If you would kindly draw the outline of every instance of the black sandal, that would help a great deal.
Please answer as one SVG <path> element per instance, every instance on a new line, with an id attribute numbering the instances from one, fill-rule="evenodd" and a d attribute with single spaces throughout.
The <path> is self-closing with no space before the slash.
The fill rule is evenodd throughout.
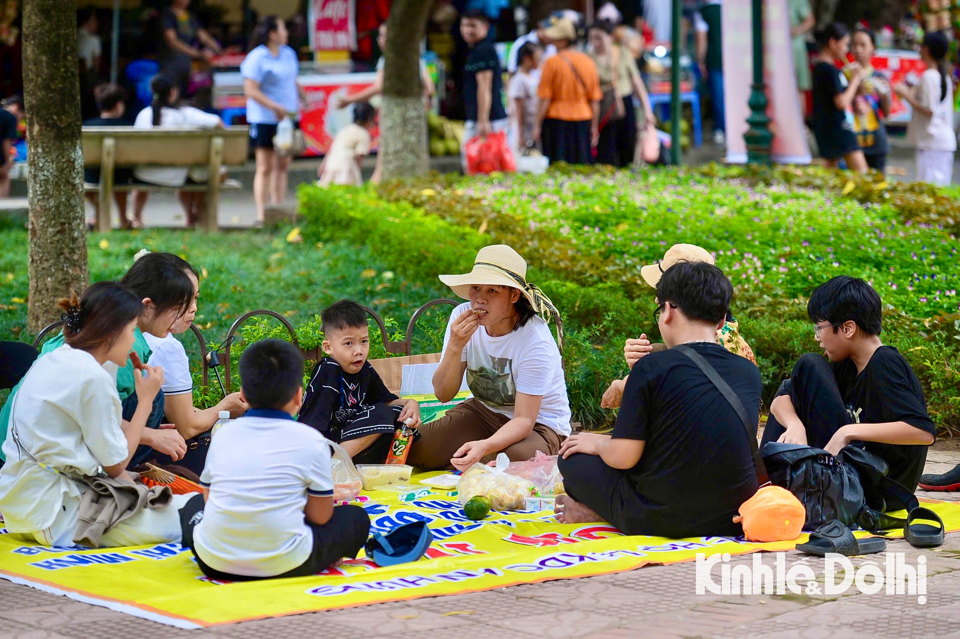
<path id="1" fill-rule="evenodd" d="M 945 536 L 945 527 L 940 517 L 930 509 L 923 507 L 917 507 L 910 511 L 906 524 L 903 529 L 904 537 L 913 547 L 922 548 L 936 547 L 943 544 Z M 917 519 L 936 523 L 938 526 L 913 523 Z"/>
<path id="2" fill-rule="evenodd" d="M 886 549 L 886 540 L 877 538 L 859 539 L 855 538 L 851 530 L 838 520 L 832 520 L 822 525 L 809 535 L 809 540 L 805 543 L 796 545 L 796 549 L 805 553 L 818 556 L 824 556 L 829 553 L 834 553 L 849 556 L 871 554 L 881 552 Z"/>

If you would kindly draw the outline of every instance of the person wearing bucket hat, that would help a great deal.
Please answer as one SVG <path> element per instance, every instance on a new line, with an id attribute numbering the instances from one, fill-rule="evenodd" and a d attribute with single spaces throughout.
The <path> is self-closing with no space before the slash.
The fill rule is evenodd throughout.
<path id="1" fill-rule="evenodd" d="M 476 463 L 489 461 L 504 451 L 512 461 L 523 461 L 535 456 L 537 450 L 555 456 L 564 439 L 571 434 L 570 411 L 561 359 L 562 331 L 558 310 L 546 295 L 526 279 L 527 267 L 525 260 L 508 245 L 492 245 L 479 250 L 470 273 L 458 275 L 441 275 L 440 280 L 466 301 L 453 310 L 446 330 L 442 358 L 433 378 L 434 392 L 441 402 L 451 401 L 460 388 L 465 376 L 473 397 L 459 404 L 438 420 L 420 427 L 421 439 L 411 450 L 409 463 L 421 469 L 432 470 L 452 467 L 464 471 Z M 542 315 L 550 316 L 556 321 L 559 345 L 554 340 Z"/>
<path id="2" fill-rule="evenodd" d="M 641 278 L 649 285 L 655 289 L 663 274 L 671 267 L 682 262 L 704 262 L 715 265 L 715 257 L 704 248 L 690 244 L 675 244 L 666 251 L 662 260 L 658 260 L 656 264 L 646 265 L 640 269 Z M 738 321 L 728 312 L 726 321 L 717 333 L 717 342 L 727 350 L 744 357 L 755 364 L 757 363 L 752 349 L 740 334 Z M 630 370 L 638 360 L 663 346 L 652 344 L 644 333 L 638 338 L 626 339 L 624 351 L 627 364 Z M 601 405 L 605 408 L 615 408 L 619 406 L 627 378 L 613 380 L 603 396 Z"/>
<path id="3" fill-rule="evenodd" d="M 759 368 L 744 358 L 731 353 L 716 343 L 716 331 L 724 323 L 733 291 L 731 283 L 716 266 L 703 262 L 681 262 L 668 269 L 657 284 L 657 323 L 668 349 L 640 359 L 631 371 L 620 410 L 611 435 L 579 432 L 567 439 L 561 447 L 558 467 L 563 477 L 566 496 L 557 497 L 555 511 L 560 523 L 608 522 L 627 535 L 653 535 L 674 538 L 739 535 L 742 527 L 732 519 L 741 505 L 758 491 L 760 469 L 754 457 L 762 384 Z"/>

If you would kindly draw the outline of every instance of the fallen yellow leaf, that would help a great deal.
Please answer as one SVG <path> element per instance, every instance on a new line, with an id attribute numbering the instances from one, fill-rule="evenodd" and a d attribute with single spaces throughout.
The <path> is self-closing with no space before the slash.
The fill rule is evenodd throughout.
<path id="1" fill-rule="evenodd" d="M 209 277 L 208 272 L 206 268 L 201 266 L 201 275 L 203 279 L 207 279 Z"/>
<path id="2" fill-rule="evenodd" d="M 12 299 L 11 297 L 11 302 L 17 304 L 22 304 L 26 303 L 26 300 L 22 298 L 17 297 L 13 297 Z"/>
<path id="3" fill-rule="evenodd" d="M 402 615 L 397 617 L 395 617 L 399 620 L 403 620 L 416 619 L 420 617 L 420 615 Z"/>
<path id="4" fill-rule="evenodd" d="M 386 271 L 382 273 L 382 278 L 385 280 L 389 280 L 394 278 L 394 273 L 391 271 Z"/>
<path id="5" fill-rule="evenodd" d="M 14 278 L 15 277 L 13 273 L 9 273 L 9 271 L 6 275 L 6 280 L 8 281 L 12 281 Z"/>
<path id="6" fill-rule="evenodd" d="M 856 187 L 855 183 L 849 180 L 842 191 L 842 195 L 846 196 L 853 191 Z"/>
<path id="7" fill-rule="evenodd" d="M 367 279 L 375 277 L 377 274 L 376 270 L 372 269 L 373 268 L 368 268 L 361 272 L 361 277 Z"/>
<path id="8" fill-rule="evenodd" d="M 450 616 L 466 615 L 470 615 L 477 614 L 473 611 L 450 611 L 452 612 L 443 613 L 441 616 L 445 617 Z"/>
<path id="9" fill-rule="evenodd" d="M 108 240 L 104 238 L 99 243 L 99 248 L 103 250 L 104 250 L 108 249 L 110 245 Z"/>
<path id="10" fill-rule="evenodd" d="M 420 195 L 428 197 L 436 195 L 436 191 L 430 188 L 426 188 L 422 190 L 421 189 Z"/>
<path id="11" fill-rule="evenodd" d="M 300 231 L 299 227 L 295 227 L 286 235 L 286 241 L 289 243 L 299 243 L 303 241 Z"/>
<path id="12" fill-rule="evenodd" d="M 873 186 L 874 190 L 882 190 L 886 189 L 889 185 L 886 181 L 883 181 Z"/>

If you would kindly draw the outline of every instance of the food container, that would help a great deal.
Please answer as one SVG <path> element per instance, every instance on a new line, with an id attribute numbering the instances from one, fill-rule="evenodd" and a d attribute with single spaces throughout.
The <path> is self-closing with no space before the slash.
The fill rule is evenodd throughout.
<path id="1" fill-rule="evenodd" d="M 362 465 L 356 467 L 361 476 L 362 486 L 363 490 L 368 491 L 391 485 L 409 483 L 412 474 L 413 467 L 408 465 L 398 465 L 394 464 L 390 465 L 383 464 L 377 465 Z"/>

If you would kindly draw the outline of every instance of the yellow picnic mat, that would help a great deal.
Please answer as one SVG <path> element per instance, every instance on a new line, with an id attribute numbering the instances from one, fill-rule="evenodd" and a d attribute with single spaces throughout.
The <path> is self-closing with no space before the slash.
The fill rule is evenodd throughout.
<path id="1" fill-rule="evenodd" d="M 606 524 L 558 524 L 550 511 L 493 513 L 480 523 L 466 519 L 458 501 L 446 492 L 419 487 L 418 492 L 405 494 L 383 490 L 361 494 L 358 501 L 370 514 L 373 531 L 386 531 L 398 525 L 419 520 L 427 520 L 435 538 L 427 556 L 419 562 L 381 569 L 362 557 L 319 575 L 292 579 L 219 584 L 205 580 L 189 552 L 174 543 L 153 546 L 78 551 L 49 549 L 27 544 L 0 528 L 0 578 L 181 628 L 196 628 L 265 618 L 403 600 L 468 593 L 521 584 L 608 574 L 636 569 L 647 564 L 666 564 L 695 560 L 696 555 L 736 554 L 793 549 L 797 542 L 758 544 L 730 538 L 710 537 L 675 540 L 654 537 L 624 536 Z M 948 531 L 960 531 L 960 504 L 931 501 L 930 505 L 942 518 Z"/>

